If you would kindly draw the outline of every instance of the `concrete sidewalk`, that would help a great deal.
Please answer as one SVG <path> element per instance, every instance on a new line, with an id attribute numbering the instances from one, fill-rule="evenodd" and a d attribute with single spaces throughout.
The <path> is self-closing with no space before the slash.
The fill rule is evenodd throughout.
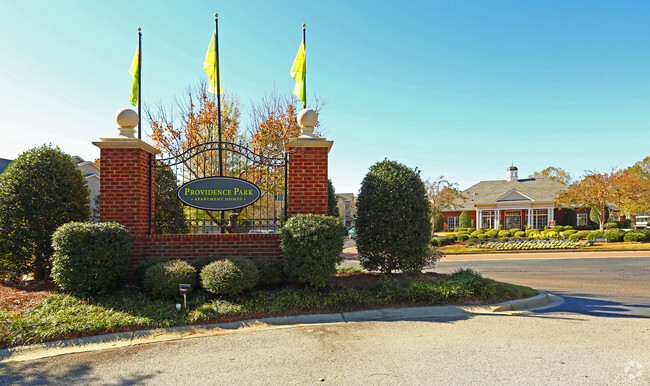
<path id="1" fill-rule="evenodd" d="M 424 307 L 392 308 L 328 314 L 318 314 L 263 318 L 243 321 L 205 325 L 183 326 L 169 328 L 124 332 L 23 346 L 0 350 L 0 363 L 4 362 L 25 361 L 73 353 L 103 350 L 149 343 L 227 334 L 263 329 L 288 328 L 311 325 L 371 321 L 431 320 L 441 320 L 468 317 L 474 315 L 498 313 L 502 315 L 515 314 L 559 305 L 563 303 L 562 298 L 540 291 L 538 295 L 530 298 L 489 305 L 434 306 Z"/>

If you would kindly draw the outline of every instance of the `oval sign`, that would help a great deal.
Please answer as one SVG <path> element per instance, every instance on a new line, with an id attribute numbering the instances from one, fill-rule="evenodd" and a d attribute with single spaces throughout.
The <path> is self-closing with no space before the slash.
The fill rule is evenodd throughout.
<path id="1" fill-rule="evenodd" d="M 182 185 L 177 192 L 178 198 L 185 204 L 195 208 L 207 210 L 230 210 L 242 208 L 253 204 L 261 197 L 261 190 L 254 184 L 248 181 L 242 179 L 229 177 L 208 177 L 190 181 Z"/>

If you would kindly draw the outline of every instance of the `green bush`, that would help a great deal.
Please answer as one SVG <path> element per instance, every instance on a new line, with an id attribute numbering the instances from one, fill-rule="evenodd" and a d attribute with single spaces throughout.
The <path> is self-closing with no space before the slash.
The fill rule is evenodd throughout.
<path id="1" fill-rule="evenodd" d="M 486 234 L 480 234 L 476 236 L 478 237 L 477 238 L 481 241 L 485 241 L 487 240 L 489 236 Z"/>
<path id="2" fill-rule="evenodd" d="M 83 295 L 103 293 L 113 288 L 124 279 L 129 262 L 130 236 L 128 231 L 123 225 L 115 223 L 90 223 L 72 222 L 60 226 L 54 233 L 52 240 L 52 245 L 54 252 L 52 260 L 52 275 L 55 282 L 63 291 Z"/>
<path id="3" fill-rule="evenodd" d="M 183 203 L 177 198 L 177 191 L 180 186 L 173 170 L 161 161 L 157 161 L 155 171 L 154 200 L 155 204 L 154 209 L 154 218 L 159 221 L 154 221 L 154 232 L 157 234 L 180 234 L 189 233 L 190 228 L 186 216 Z"/>
<path id="4" fill-rule="evenodd" d="M 583 240 L 587 238 L 591 232 L 592 231 L 582 230 L 584 231 L 579 231 L 574 235 L 578 235 L 579 239 Z"/>
<path id="5" fill-rule="evenodd" d="M 574 226 L 569 225 L 567 225 L 565 226 L 564 227 L 565 232 L 567 230 L 574 230 Z"/>
<path id="6" fill-rule="evenodd" d="M 143 282 L 146 291 L 154 297 L 161 298 L 171 298 L 176 296 L 180 296 L 179 289 L 179 284 L 190 284 L 195 289 L 197 282 L 197 276 L 196 269 L 186 262 L 181 260 L 171 260 L 163 263 L 154 265 L 148 268 L 145 273 Z"/>
<path id="7" fill-rule="evenodd" d="M 166 259 L 157 258 L 153 258 L 151 259 L 147 259 L 139 262 L 136 266 L 133 272 L 133 278 L 135 282 L 139 287 L 144 288 L 144 277 L 147 269 L 154 265 L 161 264 L 169 260 Z"/>
<path id="8" fill-rule="evenodd" d="M 459 236 L 464 235 L 469 236 L 470 234 L 470 232 L 466 231 L 460 231 L 456 233 L 456 236 L 459 237 Z"/>
<path id="9" fill-rule="evenodd" d="M 467 228 L 467 232 L 472 233 L 476 231 L 476 228 L 469 227 L 471 228 Z"/>
<path id="10" fill-rule="evenodd" d="M 430 239 L 430 245 L 434 247 L 437 247 L 442 245 L 441 242 L 442 237 L 434 237 Z"/>
<path id="11" fill-rule="evenodd" d="M 441 232 L 444 228 L 444 219 L 442 215 L 443 214 L 437 213 L 434 217 L 434 232 Z"/>
<path id="12" fill-rule="evenodd" d="M 560 233 L 554 230 L 548 230 L 543 232 L 543 236 L 548 239 L 559 239 L 561 238 Z"/>
<path id="13" fill-rule="evenodd" d="M 559 233 L 565 230 L 565 227 L 563 226 L 558 225 L 554 227 L 553 226 L 553 230 L 554 230 Z"/>
<path id="14" fill-rule="evenodd" d="M 523 231 L 519 231 L 514 234 L 514 237 L 521 238 L 525 237 L 526 235 L 527 234 Z"/>
<path id="15" fill-rule="evenodd" d="M 566 239 L 566 237 L 567 239 L 570 235 L 575 234 L 579 231 L 572 229 L 568 229 L 570 230 L 566 230 L 560 233 L 562 237 Z"/>
<path id="16" fill-rule="evenodd" d="M 430 206 L 424 184 L 421 179 L 419 170 L 409 168 L 397 162 L 385 160 L 372 166 L 362 182 L 357 202 L 357 214 L 355 222 L 357 230 L 357 247 L 361 266 L 368 271 L 379 270 L 384 273 L 390 273 L 396 270 L 407 272 L 421 271 L 424 267 L 433 265 L 432 253 L 429 243 L 431 233 Z"/>
<path id="17" fill-rule="evenodd" d="M 340 214 L 338 206 L 334 187 L 332 183 L 331 179 L 328 179 L 328 216 L 339 217 L 340 217 Z"/>
<path id="18" fill-rule="evenodd" d="M 449 244 L 452 244 L 456 242 L 458 238 L 457 234 L 451 234 L 444 236 L 449 242 Z"/>
<path id="19" fill-rule="evenodd" d="M 70 156 L 64 153 L 58 148 L 44 145 L 24 152 L 15 159 L 0 176 L 0 279 L 6 278 L 15 279 L 30 272 L 34 272 L 34 279 L 43 280 L 48 277 L 51 265 L 50 259 L 53 253 L 52 244 L 52 236 L 58 227 L 71 221 L 88 221 L 90 217 L 89 191 L 84 176 Z"/>
<path id="20" fill-rule="evenodd" d="M 515 234 L 518 232 L 523 231 L 519 228 L 513 228 L 509 229 L 510 233 L 514 235 Z"/>
<path id="21" fill-rule="evenodd" d="M 216 261 L 223 260 L 225 256 L 212 255 L 208 255 L 206 256 L 202 256 L 194 259 L 189 262 L 195 269 L 197 273 L 201 274 L 200 273 L 204 267 L 211 263 Z"/>
<path id="22" fill-rule="evenodd" d="M 587 237 L 587 240 L 592 241 L 593 241 L 597 238 L 603 238 L 605 233 L 606 232 L 600 231 L 591 231 Z"/>
<path id="23" fill-rule="evenodd" d="M 580 240 L 580 236 L 576 233 L 575 233 L 567 236 L 566 239 L 570 241 L 578 241 Z"/>
<path id="24" fill-rule="evenodd" d="M 471 231 L 471 236 L 477 237 L 478 236 L 482 234 L 484 234 L 484 232 L 480 230 L 476 230 L 472 232 Z"/>
<path id="25" fill-rule="evenodd" d="M 646 236 L 644 233 L 636 232 L 631 231 L 631 232 L 626 233 L 624 236 L 624 241 L 627 242 L 639 242 L 646 241 Z"/>
<path id="26" fill-rule="evenodd" d="M 466 232 L 459 232 L 457 235 L 457 240 L 460 241 L 465 241 L 469 239 L 470 237 L 468 233 Z"/>
<path id="27" fill-rule="evenodd" d="M 498 235 L 499 231 L 497 230 L 490 230 L 485 233 L 489 238 L 496 238 Z"/>
<path id="28" fill-rule="evenodd" d="M 512 237 L 512 235 L 510 231 L 508 230 L 502 230 L 498 232 L 498 236 L 499 238 L 503 238 Z"/>
<path id="29" fill-rule="evenodd" d="M 299 214 L 290 218 L 281 229 L 281 244 L 284 256 L 285 270 L 288 276 L 301 282 L 310 284 L 314 286 L 324 286 L 328 280 L 336 271 L 336 265 L 342 261 L 340 256 L 343 245 L 343 229 L 340 218 L 331 217 L 312 214 Z M 365 225 L 357 222 L 355 226 L 357 233 L 356 238 L 358 246 L 360 242 L 366 242 L 368 235 Z M 430 223 L 427 219 L 428 229 L 430 235 Z"/>
<path id="30" fill-rule="evenodd" d="M 205 266 L 200 273 L 201 284 L 203 288 L 212 293 L 219 295 L 234 295 L 256 286 L 259 279 L 259 272 L 254 263 L 248 259 L 236 257 L 231 257 L 213 262 Z"/>
<path id="31" fill-rule="evenodd" d="M 285 282 L 284 265 L 282 261 L 272 258 L 256 258 L 258 259 L 251 260 L 258 270 L 259 276 L 258 285 L 265 287 L 273 287 L 281 285 Z"/>
<path id="32" fill-rule="evenodd" d="M 453 239 L 449 237 L 449 234 L 448 236 L 440 237 L 438 238 L 438 242 L 440 246 L 449 245 L 454 243 L 456 238 L 455 239 L 455 234 Z"/>
<path id="33" fill-rule="evenodd" d="M 577 214 L 575 210 L 574 209 L 566 208 L 565 210 L 564 208 L 563 219 L 563 225 L 568 226 L 572 226 L 570 227 L 576 226 L 577 222 Z"/>
<path id="34" fill-rule="evenodd" d="M 471 227 L 471 219 L 469 213 L 466 211 L 462 211 L 459 217 L 459 224 L 460 228 L 467 228 Z"/>
<path id="35" fill-rule="evenodd" d="M 525 233 L 527 237 L 531 237 L 531 235 L 536 234 L 541 232 L 537 229 L 533 228 L 525 230 Z"/>
<path id="36" fill-rule="evenodd" d="M 625 233 L 623 230 L 617 229 L 611 229 L 613 230 L 609 230 L 604 233 L 604 237 L 606 237 L 608 242 L 622 242 L 624 239 Z"/>
<path id="37" fill-rule="evenodd" d="M 610 223 L 606 223 L 605 226 L 606 229 L 615 229 L 619 228 L 618 223 L 616 222 L 608 222 Z"/>

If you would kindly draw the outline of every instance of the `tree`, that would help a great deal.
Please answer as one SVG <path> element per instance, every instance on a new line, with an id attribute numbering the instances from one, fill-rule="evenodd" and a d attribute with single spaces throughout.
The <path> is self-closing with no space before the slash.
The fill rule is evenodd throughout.
<path id="1" fill-rule="evenodd" d="M 650 212 L 650 156 L 638 162 L 626 169 L 635 182 L 633 183 L 634 191 L 630 196 L 623 199 L 618 207 L 622 212 L 630 215 L 632 221 L 634 221 L 637 213 Z"/>
<path id="2" fill-rule="evenodd" d="M 340 214 L 335 193 L 335 190 L 333 185 L 331 179 L 328 179 L 328 216 L 340 217 Z"/>
<path id="3" fill-rule="evenodd" d="M 154 220 L 159 219 L 164 219 L 164 221 L 155 221 L 154 231 L 158 234 L 180 234 L 189 232 L 189 227 L 186 218 L 182 202 L 178 200 L 176 194 L 179 187 L 176 176 L 169 167 L 157 161 L 155 172 L 154 202 L 155 202 Z"/>
<path id="4" fill-rule="evenodd" d="M 454 202 L 459 198 L 463 198 L 459 191 L 457 183 L 453 183 L 445 179 L 444 176 L 440 176 L 434 180 L 427 179 L 425 183 L 428 198 L 431 208 L 433 214 L 439 213 L 447 209 L 454 209 L 460 206 Z"/>
<path id="5" fill-rule="evenodd" d="M 50 270 L 50 259 L 53 252 L 51 244 L 51 236 L 60 225 L 73 221 L 87 221 L 90 215 L 89 191 L 84 176 L 70 156 L 64 153 L 57 147 L 45 145 L 23 152 L 0 176 L 0 277 L 18 278 L 32 270 L 35 279 L 42 280 L 48 277 Z"/>
<path id="6" fill-rule="evenodd" d="M 444 219 L 441 213 L 436 213 L 434 216 L 434 232 L 439 232 L 443 230 L 444 226 Z"/>
<path id="7" fill-rule="evenodd" d="M 467 211 L 462 211 L 459 217 L 459 227 L 462 228 L 470 228 L 471 226 L 471 220 L 469 215 Z"/>
<path id="8" fill-rule="evenodd" d="M 553 180 L 561 183 L 565 185 L 570 185 L 571 181 L 571 177 L 569 173 L 563 169 L 550 166 L 540 172 L 536 172 L 529 176 L 529 178 L 545 178 Z"/>
<path id="9" fill-rule="evenodd" d="M 390 273 L 396 270 L 408 272 L 419 272 L 427 265 L 432 263 L 430 251 L 428 245 L 431 233 L 430 208 L 424 184 L 420 177 L 420 171 L 411 169 L 395 161 L 384 160 L 372 166 L 363 180 L 357 202 L 357 215 L 355 223 L 357 245 L 361 266 L 367 270 L 379 270 L 384 273 Z"/>
<path id="10" fill-rule="evenodd" d="M 609 204 L 617 205 L 626 199 L 634 198 L 637 193 L 634 187 L 635 179 L 632 178 L 629 171 L 613 171 L 612 169 L 611 173 L 604 173 L 590 172 L 578 183 L 571 185 L 565 190 L 559 193 L 556 199 L 556 204 L 577 207 L 591 207 L 597 216 L 600 230 L 603 231 L 605 222 L 607 221 L 608 209 Z"/>

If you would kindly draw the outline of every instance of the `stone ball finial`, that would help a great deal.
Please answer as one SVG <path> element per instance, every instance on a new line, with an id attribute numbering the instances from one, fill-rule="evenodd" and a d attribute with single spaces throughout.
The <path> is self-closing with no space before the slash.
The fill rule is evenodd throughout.
<path id="1" fill-rule="evenodd" d="M 318 122 L 318 113 L 314 110 L 309 108 L 305 108 L 298 113 L 297 118 L 297 124 L 302 128 L 301 138 L 317 138 L 313 133 L 314 129 Z"/>
<path id="2" fill-rule="evenodd" d="M 116 120 L 119 126 L 120 135 L 117 137 L 128 138 L 135 138 L 135 132 L 134 128 L 138 125 L 139 118 L 137 113 L 131 109 L 123 109 L 118 112 L 116 116 Z"/>

